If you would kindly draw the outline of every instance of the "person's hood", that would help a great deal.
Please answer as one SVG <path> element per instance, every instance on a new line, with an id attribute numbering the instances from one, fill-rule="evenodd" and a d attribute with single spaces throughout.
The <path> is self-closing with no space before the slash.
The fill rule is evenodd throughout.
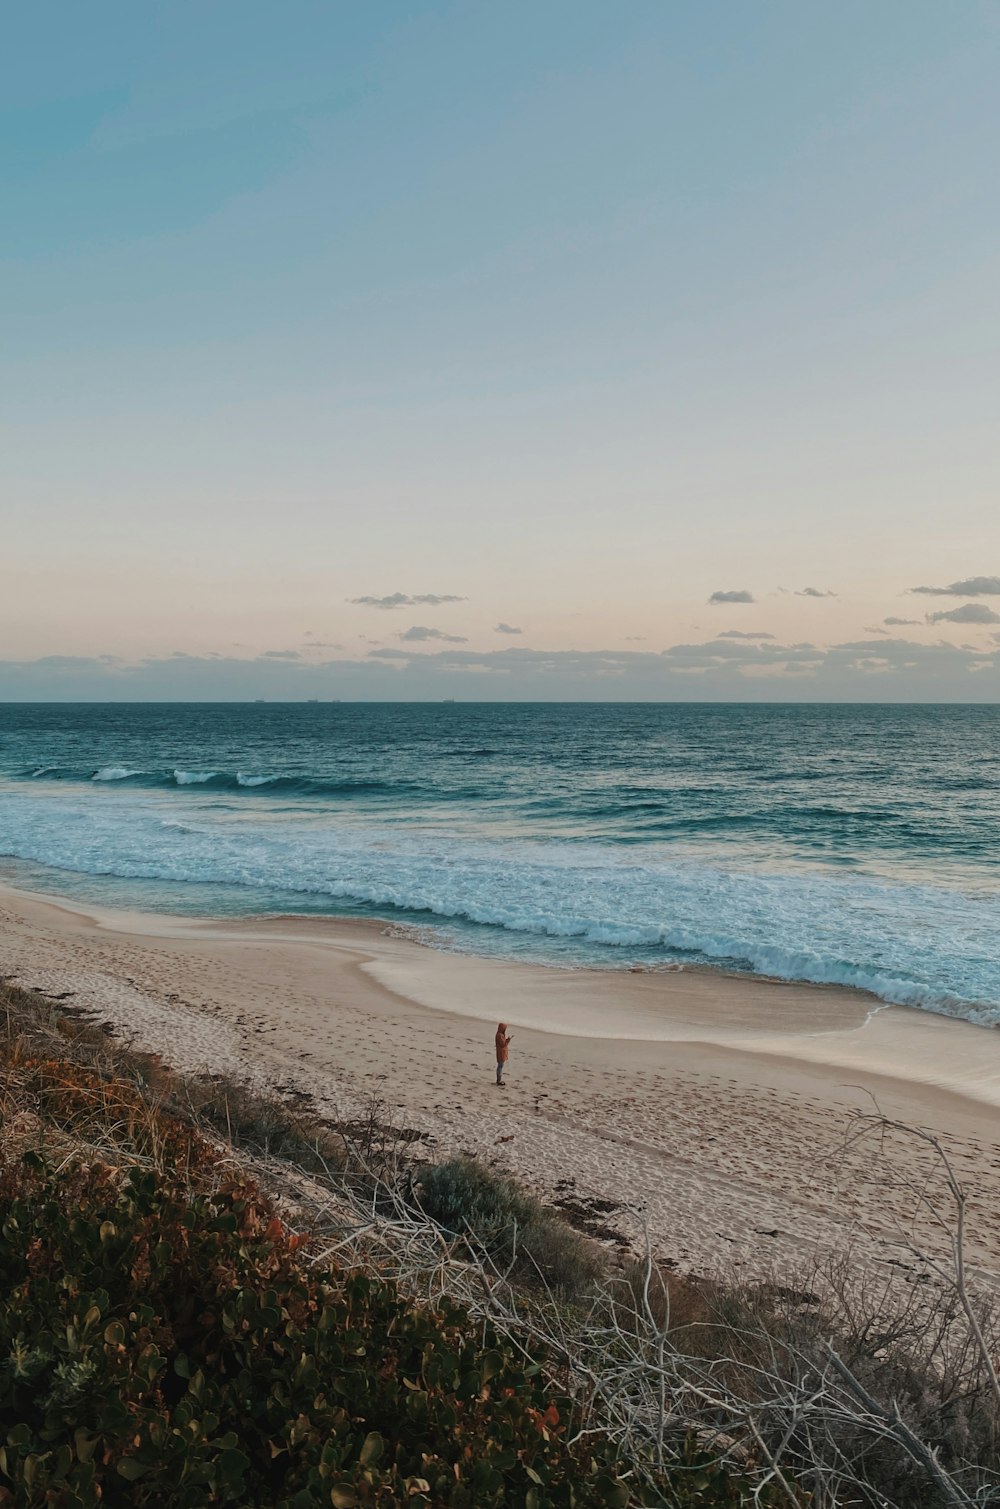
<path id="1" fill-rule="evenodd" d="M 501 1022 L 498 1026 L 498 1032 L 505 1032 L 507 1028 L 507 1023 Z"/>

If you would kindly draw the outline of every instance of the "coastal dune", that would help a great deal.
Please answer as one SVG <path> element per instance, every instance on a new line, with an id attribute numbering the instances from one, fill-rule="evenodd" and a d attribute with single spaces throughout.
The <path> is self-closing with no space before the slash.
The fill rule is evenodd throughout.
<path id="1" fill-rule="evenodd" d="M 945 1199 L 927 1146 L 902 1133 L 881 1139 L 864 1118 L 878 1112 L 939 1136 L 969 1194 L 969 1258 L 983 1279 L 1000 1282 L 1000 1032 L 906 1008 L 888 1007 L 861 992 L 732 976 L 705 970 L 609 971 L 545 967 L 448 952 L 384 924 L 311 918 L 209 920 L 105 910 L 6 889 L 0 893 L 0 974 L 62 999 L 190 1073 L 238 1074 L 312 1097 L 321 1114 L 354 1115 L 377 1097 L 387 1119 L 416 1133 L 428 1158 L 466 1151 L 507 1170 L 625 1252 L 650 1243 L 657 1257 L 683 1271 L 711 1273 L 723 1265 L 756 1277 L 847 1248 L 871 1262 L 920 1277 L 914 1245 L 942 1251 L 943 1232 L 913 1225 L 914 1187 L 930 1176 L 934 1198 Z M 514 1030 L 508 1090 L 493 1085 L 492 1036 L 499 1018 Z"/>

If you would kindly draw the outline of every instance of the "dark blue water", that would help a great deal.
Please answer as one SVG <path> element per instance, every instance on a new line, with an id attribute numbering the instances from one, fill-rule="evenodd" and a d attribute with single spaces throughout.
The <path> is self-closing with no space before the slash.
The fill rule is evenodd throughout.
<path id="1" fill-rule="evenodd" d="M 580 963 L 698 962 L 797 979 L 858 984 L 889 1000 L 1000 1021 L 1000 708 L 716 705 L 221 704 L 0 707 L 0 854 L 18 862 L 17 879 L 99 900 L 204 913 L 295 912 L 365 913 L 439 926 L 454 945 Z"/>

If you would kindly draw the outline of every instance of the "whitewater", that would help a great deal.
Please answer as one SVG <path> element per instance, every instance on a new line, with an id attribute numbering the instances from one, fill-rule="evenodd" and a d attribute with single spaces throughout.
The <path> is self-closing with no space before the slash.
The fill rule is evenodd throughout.
<path id="1" fill-rule="evenodd" d="M 371 915 L 424 926 L 441 946 L 533 958 L 559 965 L 701 965 L 796 980 L 858 986 L 881 1000 L 1000 1023 L 1000 717 L 994 708 L 957 708 L 267 704 L 134 707 L 10 707 L 0 708 L 0 849 L 14 882 L 114 903 L 208 914 L 315 912 Z"/>

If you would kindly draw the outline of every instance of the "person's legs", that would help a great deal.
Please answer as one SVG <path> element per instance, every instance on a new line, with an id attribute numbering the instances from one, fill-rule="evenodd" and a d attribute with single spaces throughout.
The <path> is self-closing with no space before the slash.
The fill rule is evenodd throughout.
<path id="1" fill-rule="evenodd" d="M 503 1081 L 502 1077 L 505 1066 L 503 1061 L 497 1061 L 496 1080 L 498 1086 L 503 1086 Z"/>

